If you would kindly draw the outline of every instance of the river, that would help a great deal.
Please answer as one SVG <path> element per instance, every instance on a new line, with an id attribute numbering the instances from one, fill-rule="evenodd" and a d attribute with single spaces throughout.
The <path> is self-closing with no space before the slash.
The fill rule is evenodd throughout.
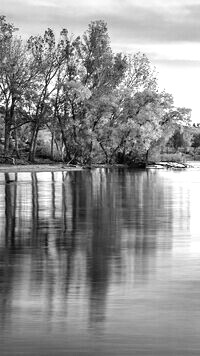
<path id="1" fill-rule="evenodd" d="M 199 213 L 200 197 L 200 168 L 182 170 L 152 170 L 98 169 L 80 171 L 39 173 L 0 173 L 0 356 L 104 355 L 192 356 L 200 354 L 200 217 Z"/>

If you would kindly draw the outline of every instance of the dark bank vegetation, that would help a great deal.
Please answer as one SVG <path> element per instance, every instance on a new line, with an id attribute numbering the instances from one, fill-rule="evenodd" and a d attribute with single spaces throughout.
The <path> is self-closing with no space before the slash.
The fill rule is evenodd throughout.
<path id="1" fill-rule="evenodd" d="M 146 55 L 141 53 L 126 55 L 122 53 L 112 53 L 106 22 L 102 21 L 91 22 L 82 37 L 73 37 L 65 28 L 61 31 L 58 40 L 50 27 L 45 31 L 44 35 L 32 36 L 25 42 L 17 35 L 17 30 L 13 24 L 8 23 L 5 17 L 1 15 L 0 20 L 0 161 L 32 162 L 47 158 L 53 161 L 61 161 L 71 164 L 88 165 L 98 163 L 126 163 L 131 164 L 160 158 L 163 153 L 173 155 L 179 152 L 177 158 L 182 159 L 183 154 L 189 150 L 195 153 L 200 145 L 200 128 L 190 126 L 191 109 L 174 107 L 173 96 L 163 91 L 159 91 L 155 71 Z"/>

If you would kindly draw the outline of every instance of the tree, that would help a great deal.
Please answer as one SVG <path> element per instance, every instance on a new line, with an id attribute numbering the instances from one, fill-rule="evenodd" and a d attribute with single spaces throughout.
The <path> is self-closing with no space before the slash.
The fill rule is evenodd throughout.
<path id="1" fill-rule="evenodd" d="M 64 50 L 65 57 L 56 75 L 56 80 L 55 91 L 53 94 L 51 103 L 53 110 L 53 114 L 51 122 L 51 129 L 57 127 L 57 136 L 59 130 L 61 134 L 61 145 L 64 145 L 65 151 L 65 161 L 74 161 L 78 155 L 81 147 L 80 142 L 80 138 L 84 139 L 84 131 L 83 133 L 84 122 L 85 102 L 90 96 L 90 91 L 84 82 L 85 70 L 80 55 L 80 38 L 78 37 L 74 39 L 73 37 L 69 38 L 67 31 L 63 30 L 61 33 L 61 39 L 58 46 Z"/>
<path id="2" fill-rule="evenodd" d="M 11 127 L 13 123 L 14 119 L 14 114 L 16 105 L 19 98 L 20 92 L 20 84 L 22 84 L 23 69 L 21 67 L 23 61 L 22 50 L 22 42 L 18 39 L 14 39 L 14 33 L 17 29 L 11 24 L 7 23 L 4 16 L 0 16 L 0 82 L 0 101 L 4 109 L 4 151 L 6 155 L 9 151 L 10 141 Z"/>
<path id="3" fill-rule="evenodd" d="M 33 60 L 32 68 L 37 68 L 37 75 L 29 93 L 28 93 L 28 98 L 32 103 L 31 111 L 32 123 L 32 132 L 31 137 L 29 159 L 34 162 L 38 131 L 47 124 L 49 119 L 52 115 L 51 99 L 57 87 L 57 79 L 60 78 L 60 74 L 63 63 L 68 60 L 70 46 L 67 37 L 67 30 L 63 29 L 61 33 L 61 38 L 58 44 L 56 44 L 54 32 L 50 29 L 47 29 L 43 36 L 30 37 L 28 41 L 28 49 L 32 56 Z"/>
<path id="4" fill-rule="evenodd" d="M 126 155 L 130 153 L 139 141 L 141 134 L 144 141 L 144 133 L 148 133 L 150 125 L 145 129 L 145 125 L 146 121 L 150 122 L 148 106 L 156 101 L 157 95 L 156 77 L 154 72 L 151 68 L 150 64 L 146 56 L 138 53 L 136 55 L 128 57 L 128 62 L 123 66 L 123 70 L 121 73 L 120 80 L 111 95 L 106 97 L 108 98 L 105 112 L 101 110 L 102 116 L 98 119 L 98 124 L 95 129 L 97 140 L 105 155 L 106 161 L 115 160 L 118 155 L 124 160 Z M 146 109 L 146 117 L 144 112 Z"/>
<path id="5" fill-rule="evenodd" d="M 190 130 L 192 138 L 191 136 L 191 146 L 193 149 L 195 154 L 199 152 L 200 144 L 200 130 L 198 124 L 197 126 L 193 126 Z"/>
<path id="6" fill-rule="evenodd" d="M 127 55 L 120 53 L 114 54 L 111 48 L 107 25 L 104 21 L 92 21 L 82 37 L 69 36 L 67 29 L 62 30 L 57 42 L 54 33 L 51 29 L 47 29 L 43 36 L 31 36 L 25 45 L 21 39 L 14 36 L 16 29 L 12 24 L 7 23 L 5 17 L 0 17 L 0 103 L 4 117 L 5 153 L 9 153 L 11 138 L 15 140 L 15 151 L 18 152 L 18 143 L 28 141 L 30 145 L 29 154 L 29 160 L 34 162 L 38 141 L 38 131 L 48 128 L 51 135 L 51 156 L 54 157 L 55 144 L 63 160 L 67 162 L 84 164 L 102 160 L 108 163 L 119 161 L 124 162 L 138 158 L 148 160 L 150 152 L 154 149 L 159 149 L 166 144 L 172 136 L 173 145 L 179 146 L 178 140 L 185 139 L 185 144 L 189 142 L 189 136 L 187 128 L 190 123 L 190 110 L 185 108 L 175 108 L 172 95 L 158 89 L 156 72 L 146 55 L 139 52 L 135 54 Z"/>
<path id="7" fill-rule="evenodd" d="M 145 90 L 152 91 L 158 91 L 157 82 L 157 74 L 155 68 L 152 68 L 151 64 L 147 56 L 144 53 L 138 52 L 135 54 L 129 54 L 127 58 L 127 63 L 125 75 L 123 79 L 120 84 L 120 89 L 123 91 L 129 92 L 129 95 L 133 97 L 136 93 L 141 92 Z"/>
<path id="8" fill-rule="evenodd" d="M 83 152 L 85 152 L 85 159 L 89 162 L 91 162 L 93 154 L 93 149 L 96 149 L 98 142 L 105 155 L 105 150 L 101 141 L 102 135 L 102 128 L 106 121 L 104 116 L 108 117 L 108 113 L 113 114 L 113 97 L 114 99 L 113 92 L 114 92 L 124 76 L 127 66 L 126 56 L 120 53 L 114 54 L 113 53 L 110 46 L 110 39 L 108 33 L 107 24 L 103 21 L 94 21 L 89 24 L 88 28 L 83 37 L 80 54 L 85 68 L 85 75 L 83 78 L 83 83 L 87 85 L 91 93 L 91 95 L 85 106 L 84 119 L 83 124 L 84 122 L 86 137 L 86 144 Z M 109 97 L 111 101 L 109 104 Z"/>
<path id="9" fill-rule="evenodd" d="M 6 23 L 5 17 L 1 17 L 1 40 L 0 44 L 1 48 L 0 85 L 0 98 L 2 105 L 4 108 L 4 150 L 5 154 L 8 154 L 10 150 L 11 138 L 14 137 L 15 143 L 15 152 L 19 157 L 18 146 L 18 131 L 21 126 L 31 121 L 30 116 L 28 113 L 32 104 L 30 93 L 32 89 L 32 84 L 39 71 L 28 54 L 27 47 L 19 37 L 14 36 L 16 29 L 13 25 Z"/>
<path id="10" fill-rule="evenodd" d="M 191 146 L 192 134 L 191 130 L 188 130 L 187 126 L 185 129 L 183 126 L 179 126 L 175 131 L 171 138 L 169 140 L 167 144 L 167 146 L 174 148 L 175 151 L 178 151 L 178 149 L 182 148 L 186 148 L 185 149 L 190 146 Z"/>

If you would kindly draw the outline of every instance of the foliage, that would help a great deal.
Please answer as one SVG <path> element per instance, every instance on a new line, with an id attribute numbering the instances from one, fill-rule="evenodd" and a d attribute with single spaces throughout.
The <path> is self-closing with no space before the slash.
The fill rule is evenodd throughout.
<path id="1" fill-rule="evenodd" d="M 192 147 L 197 148 L 199 148 L 200 146 L 200 130 L 195 130 L 195 131 L 192 138 Z"/>
<path id="2" fill-rule="evenodd" d="M 174 154 L 165 153 L 160 155 L 160 161 L 167 162 L 176 162 L 181 163 L 185 162 L 185 158 L 183 154 L 179 152 L 178 152 Z"/>
<path id="3" fill-rule="evenodd" d="M 175 108 L 172 95 L 165 92 L 160 92 L 157 85 L 157 74 L 146 55 L 141 53 L 127 55 L 112 52 L 107 26 L 104 21 L 92 21 L 81 38 L 69 35 L 67 29 L 62 29 L 57 40 L 52 29 L 48 28 L 43 35 L 31 36 L 25 44 L 19 37 L 15 36 L 16 28 L 7 22 L 5 16 L 0 16 L 0 104 L 3 117 L 1 124 L 1 133 L 4 137 L 4 152 L 20 155 L 20 150 L 28 151 L 30 161 L 34 161 L 37 152 L 46 152 L 54 159 L 60 155 L 60 159 L 72 163 L 89 164 L 100 160 L 107 163 L 131 161 L 141 159 L 148 160 L 149 153 L 156 148 L 159 152 L 166 144 L 174 146 L 177 150 L 180 146 L 189 144 L 191 135 L 187 128 L 190 122 L 190 110 L 185 108 Z M 49 138 L 44 144 L 40 134 L 48 131 Z M 15 143 L 15 151 L 11 145 L 13 139 Z M 197 137 L 193 139 L 193 145 L 197 141 Z"/>

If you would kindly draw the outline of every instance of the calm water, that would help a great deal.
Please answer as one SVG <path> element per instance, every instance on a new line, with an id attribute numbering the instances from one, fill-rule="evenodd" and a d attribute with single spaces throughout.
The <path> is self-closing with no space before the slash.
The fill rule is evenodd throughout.
<path id="1" fill-rule="evenodd" d="M 190 169 L 183 171 L 155 170 L 143 171 L 96 169 L 97 170 L 62 173 L 0 173 L 0 355 L 37 355 L 140 355 L 167 356 L 200 355 L 200 217 L 199 213 L 200 197 L 200 169 Z"/>

